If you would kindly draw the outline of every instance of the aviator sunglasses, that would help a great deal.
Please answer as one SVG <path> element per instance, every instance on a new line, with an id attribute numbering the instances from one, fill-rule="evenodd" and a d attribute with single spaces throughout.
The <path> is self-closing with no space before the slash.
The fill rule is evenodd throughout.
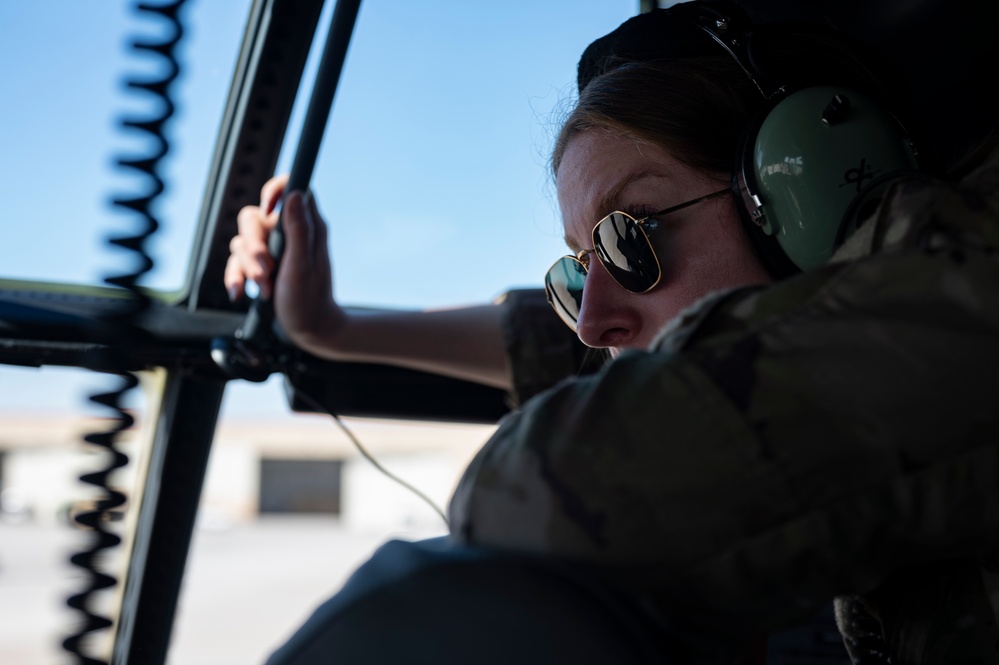
<path id="1" fill-rule="evenodd" d="M 620 211 L 613 212 L 599 221 L 591 232 L 593 247 L 561 258 L 552 265 L 545 277 L 545 288 L 548 301 L 562 320 L 575 332 L 589 264 L 586 255 L 593 253 L 614 280 L 630 293 L 643 294 L 654 288 L 661 281 L 662 269 L 646 232 L 655 229 L 661 217 L 702 202 L 728 194 L 732 191 L 726 188 L 670 207 L 639 219 Z"/>

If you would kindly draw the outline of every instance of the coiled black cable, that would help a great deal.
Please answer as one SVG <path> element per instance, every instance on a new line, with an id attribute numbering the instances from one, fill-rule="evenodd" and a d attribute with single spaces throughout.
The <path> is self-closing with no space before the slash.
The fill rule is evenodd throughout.
<path id="1" fill-rule="evenodd" d="M 121 433 L 133 425 L 134 419 L 124 408 L 124 396 L 138 385 L 137 375 L 125 369 L 124 350 L 141 340 L 137 328 L 133 325 L 139 315 L 150 307 L 150 298 L 140 287 L 140 280 L 152 269 L 153 261 L 145 249 L 147 241 L 160 225 L 152 211 L 153 203 L 164 191 L 164 182 L 158 173 L 160 163 L 170 150 L 163 126 L 174 114 L 175 108 L 169 93 L 170 85 L 178 78 L 180 67 L 174 53 L 183 33 L 178 13 L 186 0 L 174 0 L 165 4 L 156 5 L 139 2 L 136 6 L 138 12 L 156 16 L 156 20 L 168 22 L 173 33 L 161 43 L 136 39 L 131 44 L 132 50 L 157 54 L 166 67 L 163 76 L 154 80 L 129 79 L 125 82 L 129 89 L 143 91 L 161 100 L 163 106 L 157 116 L 145 119 L 125 118 L 121 121 L 123 127 L 141 132 L 156 143 L 150 155 L 139 158 L 121 158 L 116 162 L 120 167 L 140 174 L 150 187 L 143 195 L 129 197 L 115 197 L 113 204 L 132 212 L 139 222 L 135 234 L 110 237 L 108 243 L 128 250 L 139 263 L 133 272 L 106 277 L 105 282 L 127 292 L 121 306 L 94 324 L 100 338 L 109 342 L 87 360 L 87 368 L 120 377 L 117 389 L 91 396 L 90 400 L 113 411 L 112 424 L 107 430 L 86 435 L 83 440 L 105 450 L 105 465 L 98 470 L 81 476 L 81 481 L 97 487 L 102 493 L 93 510 L 82 513 L 74 518 L 94 536 L 86 549 L 71 556 L 71 563 L 87 572 L 87 581 L 82 591 L 70 597 L 66 604 L 82 614 L 82 623 L 75 633 L 63 640 L 63 648 L 76 656 L 78 663 L 89 665 L 106 663 L 85 653 L 85 641 L 93 632 L 106 629 L 112 625 L 111 619 L 97 614 L 94 607 L 95 594 L 116 584 L 114 577 L 98 569 L 98 559 L 103 552 L 120 544 L 121 539 L 106 528 L 127 500 L 124 494 L 109 487 L 109 475 L 128 463 L 128 457 L 115 446 Z"/>

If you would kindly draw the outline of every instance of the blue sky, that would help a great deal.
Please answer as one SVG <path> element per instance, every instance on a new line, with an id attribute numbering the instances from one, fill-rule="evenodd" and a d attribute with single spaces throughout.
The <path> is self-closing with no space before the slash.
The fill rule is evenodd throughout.
<path id="1" fill-rule="evenodd" d="M 312 185 L 330 225 L 337 295 L 346 304 L 416 308 L 455 305 L 492 299 L 510 286 L 539 286 L 543 272 L 564 251 L 547 158 L 559 110 L 572 101 L 576 61 L 584 46 L 636 12 L 639 0 L 513 0 L 499 4 L 458 0 L 367 0 L 362 7 Z M 131 230 L 132 219 L 108 205 L 113 195 L 137 191 L 139 181 L 113 167 L 115 157 L 143 153 L 143 141 L 117 127 L 122 116 L 148 114 L 151 101 L 124 90 L 125 76 L 154 74 L 157 63 L 126 48 L 132 36 L 161 34 L 161 26 L 123 0 L 49 0 L 39 3 L 0 2 L 0 85 L 6 102 L 0 107 L 0 187 L 6 206 L 5 242 L 0 243 L 0 277 L 93 284 L 130 266 L 126 258 L 104 246 L 108 233 Z M 171 290 L 183 283 L 209 162 L 249 6 L 249 0 L 189 0 L 182 15 L 187 30 L 179 52 L 184 73 L 173 89 L 179 113 L 168 127 L 173 149 L 163 168 L 169 189 L 156 209 L 163 228 L 148 246 L 157 266 L 145 283 Z M 8 390 L 9 385 L 27 386 L 19 371 L 0 368 L 4 399 L 32 401 L 32 390 Z M 296 144 L 293 130 L 285 145 Z M 281 168 L 291 165 L 287 151 Z"/>
<path id="2" fill-rule="evenodd" d="M 562 248 L 546 162 L 555 109 L 571 98 L 575 64 L 584 45 L 636 11 L 637 0 L 614 0 L 483 3 L 454 0 L 425 1 L 370 0 L 363 5 L 313 185 L 331 226 L 338 292 L 346 303 L 415 307 L 489 299 L 512 285 L 535 284 Z M 112 194 L 134 192 L 139 182 L 112 167 L 115 157 L 142 152 L 142 140 L 116 127 L 123 115 L 148 113 L 150 101 L 122 89 L 125 75 L 155 73 L 154 62 L 125 48 L 131 34 L 157 35 L 157 22 L 132 12 L 127 1 L 48 0 L 43 3 L 2 3 L 0 54 L 8 64 L 0 82 L 10 103 L 0 110 L 0 145 L 4 145 L 0 176 L 9 215 L 0 261 L 3 276 L 92 283 L 128 264 L 102 246 L 108 231 L 130 229 L 131 219 L 108 206 Z M 170 189 L 157 210 L 164 227 L 149 246 L 158 267 L 147 281 L 152 287 L 177 288 L 185 277 L 191 240 L 209 160 L 249 4 L 248 0 L 190 0 L 182 14 L 188 30 L 180 52 L 184 74 L 174 89 L 179 113 L 170 126 L 173 150 L 163 169 Z"/>

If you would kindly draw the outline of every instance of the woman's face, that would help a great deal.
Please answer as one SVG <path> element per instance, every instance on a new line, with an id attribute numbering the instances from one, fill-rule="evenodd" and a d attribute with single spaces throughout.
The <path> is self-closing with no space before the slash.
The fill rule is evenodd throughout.
<path id="1" fill-rule="evenodd" d="M 756 257 L 742 229 L 732 196 L 724 196 L 705 201 L 660 218 L 657 230 L 648 233 L 663 270 L 661 282 L 645 294 L 632 294 L 617 284 L 595 258 L 590 263 L 577 324 L 578 336 L 587 346 L 610 349 L 613 354 L 627 348 L 646 348 L 664 324 L 704 295 L 722 288 L 768 282 L 769 276 Z M 728 184 L 680 163 L 663 150 L 610 131 L 588 130 L 575 135 L 567 145 L 560 164 L 556 182 L 566 241 L 573 253 L 592 248 L 591 230 L 596 223 L 611 212 L 622 211 L 638 218 L 724 188 Z"/>

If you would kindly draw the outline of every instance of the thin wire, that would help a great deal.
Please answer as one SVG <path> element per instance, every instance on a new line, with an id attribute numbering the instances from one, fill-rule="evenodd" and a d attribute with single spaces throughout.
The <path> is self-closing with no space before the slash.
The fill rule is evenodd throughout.
<path id="1" fill-rule="evenodd" d="M 386 476 L 414 494 L 434 510 L 442 520 L 447 528 L 450 528 L 449 522 L 443 510 L 425 494 L 417 488 L 391 472 L 387 469 L 363 446 L 359 440 L 345 424 L 339 416 L 299 389 L 296 395 L 304 400 L 311 408 L 327 414 L 333 418 L 354 445 L 360 454 L 378 470 Z"/>

